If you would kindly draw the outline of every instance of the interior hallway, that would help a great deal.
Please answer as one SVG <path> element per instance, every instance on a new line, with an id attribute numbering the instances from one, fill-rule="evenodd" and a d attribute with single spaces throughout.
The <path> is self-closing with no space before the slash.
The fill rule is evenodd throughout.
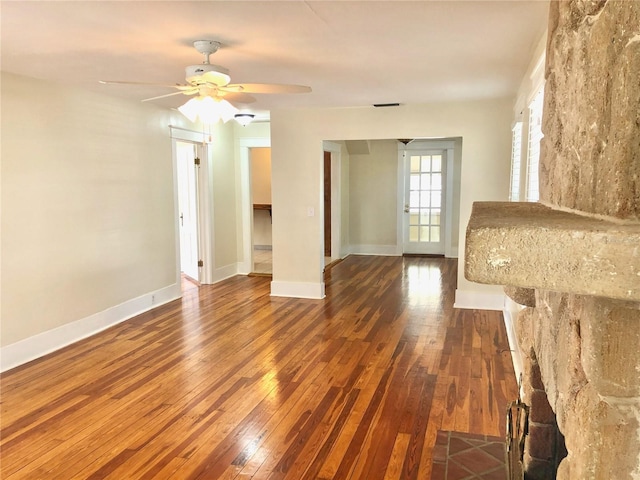
<path id="1" fill-rule="evenodd" d="M 430 479 L 433 447 L 439 430 L 504 436 L 505 405 L 518 394 L 501 313 L 453 309 L 457 260 L 438 258 L 350 256 L 326 272 L 326 299 L 316 300 L 270 297 L 269 278 L 236 276 L 215 285 L 185 289 L 183 298 L 134 318 L 97 335 L 2 375 L 1 462 L 0 477 L 4 479 L 71 479 L 214 478 L 361 479 Z"/>

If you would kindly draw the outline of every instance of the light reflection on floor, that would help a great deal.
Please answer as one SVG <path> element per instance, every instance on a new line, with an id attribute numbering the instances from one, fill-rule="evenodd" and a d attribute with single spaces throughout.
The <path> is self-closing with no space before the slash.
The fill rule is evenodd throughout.
<path id="1" fill-rule="evenodd" d="M 188 355 L 183 357 L 189 368 L 186 370 L 189 374 L 183 376 L 183 380 L 189 388 L 195 388 L 202 382 L 207 379 L 205 377 L 206 368 L 203 368 L 208 361 L 202 358 L 198 355 Z M 199 284 L 187 276 L 182 273 L 181 278 L 182 297 L 181 299 L 183 306 L 193 312 L 200 312 L 199 291 Z M 182 331 L 181 340 L 186 351 L 193 351 L 198 347 L 202 333 L 202 327 L 201 322 L 183 321 L 181 325 Z"/>
<path id="2" fill-rule="evenodd" d="M 442 293 L 442 278 L 441 265 L 439 264 L 409 265 L 406 270 L 405 285 L 407 293 L 407 298 L 410 305 L 415 306 L 419 305 L 439 303 Z"/>

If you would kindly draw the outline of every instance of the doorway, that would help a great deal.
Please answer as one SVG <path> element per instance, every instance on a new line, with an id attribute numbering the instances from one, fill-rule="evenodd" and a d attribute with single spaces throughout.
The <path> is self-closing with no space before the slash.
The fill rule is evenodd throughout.
<path id="1" fill-rule="evenodd" d="M 180 269 L 183 275 L 196 283 L 200 282 L 200 271 L 201 263 L 199 253 L 199 188 L 198 184 L 201 149 L 200 145 L 191 142 L 177 141 L 175 145 L 178 193 L 178 220 L 180 251 Z"/>
<path id="2" fill-rule="evenodd" d="M 332 204 L 331 191 L 331 152 L 324 151 L 324 165 L 323 169 L 324 175 L 324 256 L 331 258 L 332 254 L 331 229 L 331 208 Z"/>
<path id="3" fill-rule="evenodd" d="M 460 191 L 462 148 L 462 136 L 438 139 L 418 139 L 398 141 L 397 210 L 397 245 L 399 254 L 422 254 L 443 255 L 448 258 L 457 258 L 460 215 Z"/>
<path id="4" fill-rule="evenodd" d="M 250 162 L 251 192 L 253 220 L 252 237 L 253 257 L 252 274 L 271 275 L 273 270 L 272 263 L 272 212 L 271 189 L 271 147 L 252 147 L 250 151 Z"/>
<path id="5" fill-rule="evenodd" d="M 445 211 L 446 207 L 445 196 L 445 186 L 447 155 L 447 151 L 443 149 L 438 150 L 410 151 L 405 152 L 404 167 L 405 174 L 404 187 L 403 232 L 403 253 L 412 254 L 425 254 L 444 255 Z"/>
<path id="6" fill-rule="evenodd" d="M 342 203 L 341 170 L 342 166 L 341 161 L 341 145 L 335 142 L 327 141 L 323 141 L 322 185 L 323 197 L 323 254 L 324 258 L 323 265 L 325 268 L 330 264 L 342 259 Z"/>
<path id="7" fill-rule="evenodd" d="M 266 137 L 262 138 L 250 138 L 240 138 L 240 184 L 242 227 L 242 246 L 243 258 L 238 267 L 238 273 L 243 274 L 250 274 L 253 270 L 254 263 L 253 256 L 253 204 L 251 196 L 251 175 L 250 156 L 252 148 L 265 147 L 271 147 L 270 139 Z"/>

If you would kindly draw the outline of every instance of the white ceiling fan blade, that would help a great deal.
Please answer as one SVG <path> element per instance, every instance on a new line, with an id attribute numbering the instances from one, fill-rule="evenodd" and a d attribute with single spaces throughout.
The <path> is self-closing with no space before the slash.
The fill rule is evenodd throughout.
<path id="1" fill-rule="evenodd" d="M 193 87 L 190 85 L 183 85 L 177 84 L 173 85 L 163 84 L 158 84 L 141 82 L 121 81 L 99 80 L 99 83 L 107 85 L 124 85 L 141 86 L 152 87 L 175 88 L 181 90 L 187 90 Z"/>
<path id="2" fill-rule="evenodd" d="M 185 95 L 192 95 L 199 92 L 197 88 L 190 91 L 187 90 L 174 92 L 167 94 L 147 98 L 140 101 L 145 102 L 155 100 L 172 96 L 184 94 Z"/>
<path id="3" fill-rule="evenodd" d="M 230 92 L 218 91 L 216 96 L 224 99 L 231 102 L 236 103 L 247 104 L 256 102 L 256 98 L 252 96 L 245 93 L 239 92 Z"/>
<path id="4" fill-rule="evenodd" d="M 218 88 L 222 91 L 250 93 L 275 94 L 307 93 L 311 92 L 311 87 L 299 85 L 275 84 L 249 83 L 245 83 L 241 84 L 231 84 Z"/>

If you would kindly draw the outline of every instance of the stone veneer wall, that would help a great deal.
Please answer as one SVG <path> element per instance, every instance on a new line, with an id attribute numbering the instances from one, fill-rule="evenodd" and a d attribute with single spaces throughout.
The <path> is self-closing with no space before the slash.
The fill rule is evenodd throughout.
<path id="1" fill-rule="evenodd" d="M 540 179 L 541 204 L 621 221 L 636 222 L 640 219 L 640 0 L 571 0 L 551 2 L 547 59 Z M 544 387 L 566 441 L 568 455 L 561 463 L 557 473 L 558 479 L 585 480 L 591 479 L 614 480 L 640 479 L 640 304 L 636 302 L 535 290 L 535 308 L 526 308 L 516 321 L 518 341 L 526 359 L 538 363 Z M 528 455 L 528 463 L 533 475 L 535 464 Z M 530 405 L 533 398 L 524 398 Z M 530 363 L 525 372 L 532 371 Z"/>

